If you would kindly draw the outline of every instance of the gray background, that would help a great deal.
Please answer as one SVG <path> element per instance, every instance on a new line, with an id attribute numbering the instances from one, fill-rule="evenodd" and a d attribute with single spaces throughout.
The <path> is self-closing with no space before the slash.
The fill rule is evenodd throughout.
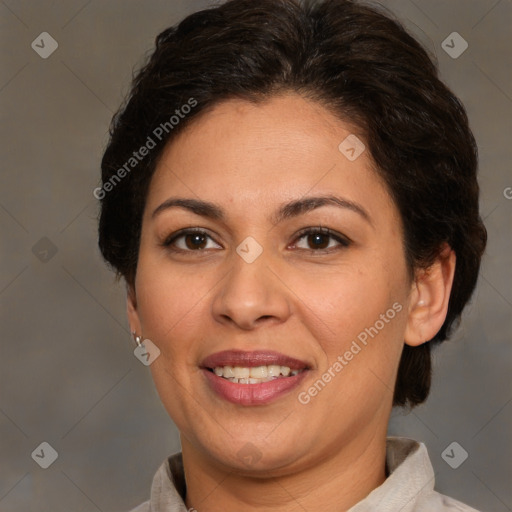
<path id="1" fill-rule="evenodd" d="M 96 246 L 97 203 L 91 192 L 99 183 L 99 164 L 111 116 L 128 90 L 132 71 L 161 30 L 213 2 L 199 1 L 72 0 L 68 1 L 0 0 L 1 76 L 0 80 L 1 148 L 0 225 L 1 247 L 0 299 L 1 303 L 0 404 L 0 508 L 1 512 L 36 511 L 66 512 L 127 510 L 147 498 L 153 473 L 167 455 L 179 450 L 177 431 L 158 400 L 148 369 L 135 358 L 125 316 L 124 289 L 104 266 Z M 490 235 L 478 288 L 452 341 L 439 348 L 435 356 L 435 380 L 429 402 L 408 415 L 396 410 L 390 425 L 390 434 L 409 436 L 426 442 L 435 470 L 439 490 L 485 511 L 504 512 L 512 508 L 510 344 L 512 296 L 510 256 L 512 200 L 505 197 L 511 185 L 512 43 L 512 1 L 456 0 L 447 1 L 395 0 L 385 3 L 438 58 L 442 76 L 465 103 L 480 150 L 481 209 Z M 449 57 L 440 44 L 452 31 L 459 32 L 470 46 L 457 60 Z M 42 59 L 30 46 L 42 31 L 48 31 L 60 46 L 48 59 Z M 58 451 L 58 459 L 46 470 L 38 466 L 30 454 L 45 440 Z M 453 470 L 440 455 L 455 440 L 470 454 L 461 466 Z"/>

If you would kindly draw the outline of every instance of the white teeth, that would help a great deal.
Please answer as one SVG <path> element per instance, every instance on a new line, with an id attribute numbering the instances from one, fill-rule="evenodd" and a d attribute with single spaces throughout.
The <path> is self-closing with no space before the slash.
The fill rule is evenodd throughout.
<path id="1" fill-rule="evenodd" d="M 268 376 L 271 377 L 277 377 L 280 375 L 281 371 L 281 366 L 277 365 L 270 365 L 266 368 L 268 368 Z"/>
<path id="2" fill-rule="evenodd" d="M 276 365 L 262 365 L 264 366 L 252 367 L 243 367 L 233 366 L 215 367 L 213 370 L 215 374 L 220 377 L 223 377 L 235 383 L 250 384 L 255 384 L 263 382 L 267 382 L 276 378 L 292 376 L 296 375 L 304 370 L 291 370 L 289 367 Z"/>
<path id="3" fill-rule="evenodd" d="M 250 369 L 246 367 L 240 367 L 236 366 L 233 368 L 234 376 L 233 374 L 234 377 L 239 379 L 244 378 L 244 379 L 249 378 L 250 374 Z"/>
<path id="4" fill-rule="evenodd" d="M 261 379 L 251 378 L 246 379 L 228 378 L 227 380 L 234 383 L 251 384 L 257 384 L 270 381 L 273 378 L 265 378 Z"/>
<path id="5" fill-rule="evenodd" d="M 224 366 L 223 369 L 223 373 L 219 376 L 223 376 L 226 378 L 234 378 L 235 375 L 234 374 L 233 367 L 229 366 Z M 219 368 L 222 370 L 222 367 Z"/>
<path id="6" fill-rule="evenodd" d="M 285 376 L 288 376 L 290 373 L 290 368 L 285 366 L 281 366 L 280 369 L 281 374 Z"/>
<path id="7" fill-rule="evenodd" d="M 261 366 L 257 367 L 251 367 L 250 370 L 250 377 L 255 378 L 261 379 L 267 377 L 268 375 L 268 371 L 266 366 Z"/>

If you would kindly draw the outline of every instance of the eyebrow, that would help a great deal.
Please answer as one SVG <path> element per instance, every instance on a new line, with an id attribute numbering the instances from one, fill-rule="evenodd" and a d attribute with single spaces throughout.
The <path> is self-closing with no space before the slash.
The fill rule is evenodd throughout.
<path id="1" fill-rule="evenodd" d="M 331 195 L 306 197 L 283 204 L 270 218 L 271 224 L 277 224 L 288 219 L 299 216 L 324 206 L 334 206 L 352 211 L 356 213 L 373 226 L 371 218 L 367 211 L 358 203 L 339 197 Z M 226 221 L 226 216 L 224 211 L 219 205 L 210 202 L 189 198 L 169 198 L 157 207 L 152 214 L 152 219 L 164 211 L 174 207 L 179 207 L 187 210 L 197 215 L 220 221 Z"/>

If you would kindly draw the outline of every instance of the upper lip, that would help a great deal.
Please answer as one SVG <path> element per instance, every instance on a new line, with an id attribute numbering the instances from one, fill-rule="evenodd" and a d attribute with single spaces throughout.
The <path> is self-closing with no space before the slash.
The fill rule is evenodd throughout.
<path id="1" fill-rule="evenodd" d="M 277 365 L 284 366 L 297 370 L 310 368 L 308 363 L 292 357 L 273 351 L 254 351 L 232 350 L 227 350 L 208 355 L 202 362 L 200 367 L 212 369 L 216 367 L 230 366 L 249 367 L 254 367 L 270 365 Z"/>

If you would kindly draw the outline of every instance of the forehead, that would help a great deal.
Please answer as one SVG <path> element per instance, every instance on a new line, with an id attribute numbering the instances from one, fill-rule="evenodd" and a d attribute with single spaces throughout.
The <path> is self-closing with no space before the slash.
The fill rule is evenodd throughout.
<path id="1" fill-rule="evenodd" d="M 393 209 L 393 204 L 381 179 L 373 169 L 370 156 L 366 149 L 355 159 L 349 159 L 344 151 L 347 145 L 362 143 L 354 148 L 358 153 L 364 147 L 362 137 L 352 125 L 339 119 L 324 106 L 295 94 L 285 94 L 255 105 L 243 100 L 229 100 L 219 104 L 196 119 L 167 146 L 161 157 L 151 184 L 148 199 L 148 208 L 155 208 L 170 195 L 193 197 L 221 203 L 241 213 L 258 206 L 269 207 L 273 204 L 309 195 L 336 193 L 356 202 L 371 203 L 375 209 L 386 207 Z"/>
<path id="2" fill-rule="evenodd" d="M 198 117 L 167 146 L 165 153 L 171 158 L 179 158 L 183 152 L 187 152 L 187 158 L 199 159 L 217 157 L 234 161 L 243 161 L 252 156 L 252 161 L 259 156 L 263 160 L 266 153 L 271 152 L 274 157 L 280 157 L 288 161 L 301 160 L 312 161 L 322 152 L 324 156 L 337 152 L 340 136 L 352 134 L 356 128 L 334 116 L 330 110 L 315 102 L 308 100 L 297 94 L 289 93 L 276 96 L 258 104 L 239 99 L 232 99 L 221 102 Z"/>

